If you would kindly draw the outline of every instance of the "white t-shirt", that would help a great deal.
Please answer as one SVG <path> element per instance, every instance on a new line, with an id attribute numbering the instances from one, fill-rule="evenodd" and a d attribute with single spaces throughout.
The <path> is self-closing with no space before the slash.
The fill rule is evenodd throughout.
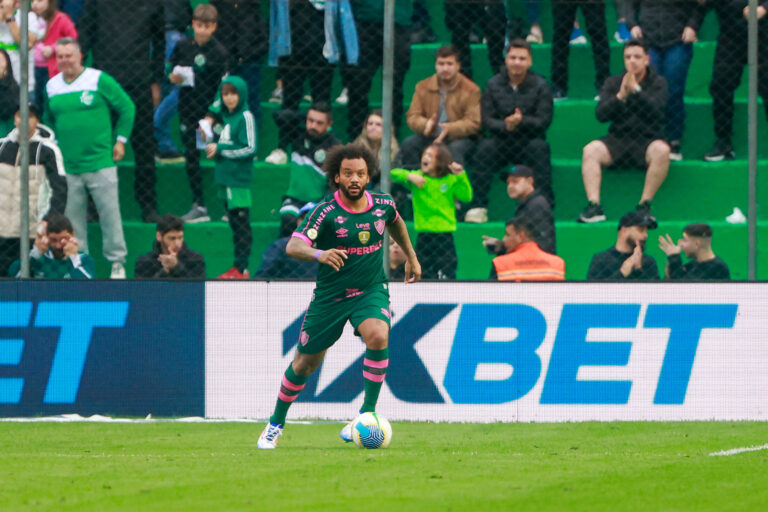
<path id="1" fill-rule="evenodd" d="M 9 55 L 14 78 L 18 82 L 20 82 L 20 55 L 18 45 L 14 39 L 6 22 L 0 22 L 0 47 L 4 48 Z M 43 38 L 45 34 L 45 22 L 37 16 L 33 11 L 28 12 L 28 32 L 39 40 Z M 33 50 L 29 49 L 29 91 L 33 90 L 34 86 L 34 59 Z M 17 10 L 14 17 L 17 23 L 20 25 L 21 19 L 21 12 Z"/>

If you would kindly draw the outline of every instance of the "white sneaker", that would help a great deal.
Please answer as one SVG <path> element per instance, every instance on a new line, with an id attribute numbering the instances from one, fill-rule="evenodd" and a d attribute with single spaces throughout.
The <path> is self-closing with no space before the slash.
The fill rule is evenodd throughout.
<path id="1" fill-rule="evenodd" d="M 335 99 L 335 103 L 341 105 L 347 105 L 349 101 L 348 94 L 348 88 L 344 87 L 346 88 L 343 88 L 339 96 Z"/>
<path id="2" fill-rule="evenodd" d="M 194 203 L 191 208 L 190 211 L 181 217 L 185 223 L 194 223 L 209 222 L 211 217 L 208 214 L 207 207 L 198 205 L 197 203 Z"/>
<path id="3" fill-rule="evenodd" d="M 348 443 L 353 441 L 352 436 L 352 427 L 355 420 L 352 420 L 343 427 L 340 432 L 340 436 L 342 440 Z"/>
<path id="4" fill-rule="evenodd" d="M 277 165 L 283 165 L 287 163 L 287 153 L 282 149 L 278 148 L 273 150 L 270 154 L 265 160 L 267 163 Z"/>
<path id="5" fill-rule="evenodd" d="M 279 439 L 283 432 L 283 428 L 278 425 L 273 425 L 272 423 L 268 422 L 260 436 L 257 443 L 257 449 L 275 449 Z"/>
<path id="6" fill-rule="evenodd" d="M 126 274 L 125 269 L 123 264 L 119 262 L 113 262 L 111 270 L 110 279 L 126 279 Z"/>
<path id="7" fill-rule="evenodd" d="M 479 207 L 475 207 L 468 210 L 465 216 L 465 222 L 470 223 L 484 223 L 488 222 L 487 208 Z"/>

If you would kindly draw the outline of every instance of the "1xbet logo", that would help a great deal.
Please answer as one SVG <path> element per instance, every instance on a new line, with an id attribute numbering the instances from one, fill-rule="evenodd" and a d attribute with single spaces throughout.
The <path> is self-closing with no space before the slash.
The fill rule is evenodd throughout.
<path id="1" fill-rule="evenodd" d="M 92 335 L 94 328 L 121 328 L 125 326 L 129 306 L 129 302 L 39 302 L 35 308 L 33 302 L 0 302 L 0 368 L 6 367 L 1 375 L 8 375 L 7 366 L 21 366 L 24 351 L 25 339 L 10 337 L 15 329 L 21 332 L 31 328 L 40 329 L 58 329 L 58 336 L 55 350 L 42 401 L 49 404 L 66 404 L 75 402 Z M 21 401 L 24 379 L 19 377 L 0 377 L 0 403 L 15 404 Z"/>

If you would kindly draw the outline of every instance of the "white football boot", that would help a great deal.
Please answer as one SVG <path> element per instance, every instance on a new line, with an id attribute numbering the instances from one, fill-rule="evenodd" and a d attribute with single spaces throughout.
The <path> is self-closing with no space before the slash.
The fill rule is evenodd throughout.
<path id="1" fill-rule="evenodd" d="M 273 425 L 272 423 L 268 422 L 260 436 L 257 443 L 257 449 L 275 449 L 279 439 L 283 432 L 283 427 L 279 425 Z"/>

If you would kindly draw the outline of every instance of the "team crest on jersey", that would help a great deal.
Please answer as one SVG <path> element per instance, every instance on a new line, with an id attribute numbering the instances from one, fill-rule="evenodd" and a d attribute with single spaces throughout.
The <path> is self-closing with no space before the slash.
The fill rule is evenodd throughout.
<path id="1" fill-rule="evenodd" d="M 386 211 L 377 208 L 371 213 L 374 215 L 378 217 L 380 217 L 384 216 L 385 212 Z"/>
<path id="2" fill-rule="evenodd" d="M 94 100 L 94 96 L 92 92 L 88 91 L 83 91 L 80 96 L 80 100 L 83 105 L 90 106 L 92 105 Z"/>
<path id="3" fill-rule="evenodd" d="M 313 228 L 309 228 L 306 233 L 307 237 L 311 240 L 315 240 L 317 238 L 318 234 L 317 230 Z"/>
<path id="4" fill-rule="evenodd" d="M 359 239 L 362 244 L 367 244 L 370 240 L 370 232 L 368 231 L 361 231 L 357 234 Z"/>
<path id="5" fill-rule="evenodd" d="M 446 193 L 448 190 L 448 186 L 446 183 L 442 183 L 440 187 L 440 191 L 443 193 Z"/>
<path id="6" fill-rule="evenodd" d="M 204 68 L 207 62 L 205 55 L 201 53 L 195 56 L 193 61 L 196 68 L 200 69 Z"/>
<path id="7" fill-rule="evenodd" d="M 230 126 L 228 123 L 221 132 L 219 136 L 219 142 L 225 144 L 230 144 L 232 143 L 230 133 Z"/>
<path id="8" fill-rule="evenodd" d="M 317 149 L 314 154 L 314 158 L 315 162 L 319 164 L 323 164 L 326 158 L 326 151 L 323 149 Z"/>
<path id="9" fill-rule="evenodd" d="M 386 223 L 383 219 L 379 219 L 374 222 L 374 226 L 375 226 L 377 232 L 381 235 L 384 233 L 385 225 L 386 227 Z"/>

